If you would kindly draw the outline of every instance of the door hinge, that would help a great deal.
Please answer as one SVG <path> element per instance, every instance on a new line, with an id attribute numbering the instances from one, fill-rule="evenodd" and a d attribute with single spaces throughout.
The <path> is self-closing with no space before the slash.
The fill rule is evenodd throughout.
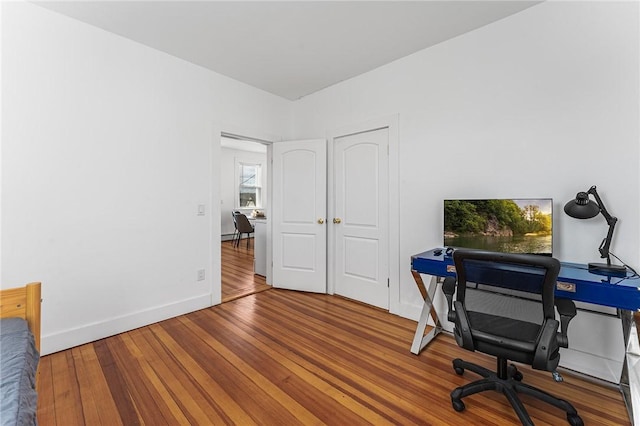
<path id="1" fill-rule="evenodd" d="M 390 280 L 388 277 L 387 282 L 387 287 L 390 287 Z"/>

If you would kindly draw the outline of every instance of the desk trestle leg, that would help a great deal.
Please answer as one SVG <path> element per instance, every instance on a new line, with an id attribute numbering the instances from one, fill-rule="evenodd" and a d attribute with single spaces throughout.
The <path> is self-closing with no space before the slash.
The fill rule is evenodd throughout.
<path id="1" fill-rule="evenodd" d="M 416 271 L 412 270 L 412 274 L 424 300 L 423 306 L 411 348 L 411 353 L 418 355 L 422 349 L 442 331 L 442 326 L 435 310 L 433 303 L 437 286 L 437 277 L 432 277 L 428 291 L 426 288 L 420 274 Z M 434 323 L 434 327 L 426 335 L 424 334 L 427 326 L 429 317 L 431 317 Z"/>
<path id="2" fill-rule="evenodd" d="M 640 334 L 640 312 L 635 312 L 619 309 L 618 312 L 622 320 L 623 332 L 625 343 L 625 356 L 620 382 L 620 387 L 628 412 L 629 417 L 632 425 L 640 425 Z"/>

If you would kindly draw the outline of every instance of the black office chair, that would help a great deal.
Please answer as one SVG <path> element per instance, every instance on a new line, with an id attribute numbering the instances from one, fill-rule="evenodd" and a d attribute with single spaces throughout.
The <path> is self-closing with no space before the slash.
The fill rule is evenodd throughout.
<path id="1" fill-rule="evenodd" d="M 235 215 L 236 227 L 238 231 L 238 237 L 235 245 L 239 246 L 240 241 L 242 234 L 247 233 L 247 248 L 249 248 L 250 240 L 250 234 L 254 233 L 254 227 L 249 221 L 245 214 L 240 213 Z"/>
<path id="2" fill-rule="evenodd" d="M 462 398 L 487 390 L 501 391 L 508 399 L 523 425 L 534 425 L 517 393 L 530 395 L 565 411 L 568 422 L 574 426 L 583 425 L 583 421 L 569 402 L 555 397 L 546 392 L 522 383 L 523 375 L 513 364 L 508 365 L 508 360 L 530 365 L 535 369 L 553 372 L 557 382 L 562 380 L 556 371 L 560 358 L 559 347 L 568 347 L 567 330 L 569 322 L 576 314 L 575 303 L 566 299 L 553 299 L 560 263 L 554 258 L 536 255 L 498 253 L 474 250 L 457 250 L 453 254 L 457 277 L 447 277 L 442 284 L 449 308 L 448 320 L 454 323 L 454 334 L 457 344 L 467 350 L 486 353 L 497 357 L 497 372 L 459 359 L 453 360 L 453 367 L 458 376 L 469 370 L 480 375 L 482 379 L 457 388 L 451 392 L 452 407 L 459 413 L 466 408 Z M 560 322 L 556 321 L 554 306 L 559 310 Z M 457 297 L 453 302 L 454 291 Z"/>

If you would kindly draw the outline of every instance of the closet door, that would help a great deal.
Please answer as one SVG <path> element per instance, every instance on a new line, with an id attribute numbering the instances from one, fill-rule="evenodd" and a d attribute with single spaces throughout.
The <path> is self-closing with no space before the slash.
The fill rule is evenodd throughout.
<path id="1" fill-rule="evenodd" d="M 335 215 L 331 220 L 335 235 L 334 253 L 335 275 L 335 293 L 359 301 L 385 309 L 389 309 L 389 289 L 388 186 L 388 146 L 389 132 L 388 127 L 334 139 L 334 159 Z"/>

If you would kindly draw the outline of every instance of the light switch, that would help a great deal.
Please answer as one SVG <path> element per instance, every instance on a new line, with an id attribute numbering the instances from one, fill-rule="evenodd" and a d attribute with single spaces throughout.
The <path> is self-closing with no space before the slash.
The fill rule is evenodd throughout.
<path id="1" fill-rule="evenodd" d="M 198 204 L 197 215 L 200 216 L 204 216 L 205 214 L 205 206 L 204 204 L 200 204 L 199 206 Z"/>

